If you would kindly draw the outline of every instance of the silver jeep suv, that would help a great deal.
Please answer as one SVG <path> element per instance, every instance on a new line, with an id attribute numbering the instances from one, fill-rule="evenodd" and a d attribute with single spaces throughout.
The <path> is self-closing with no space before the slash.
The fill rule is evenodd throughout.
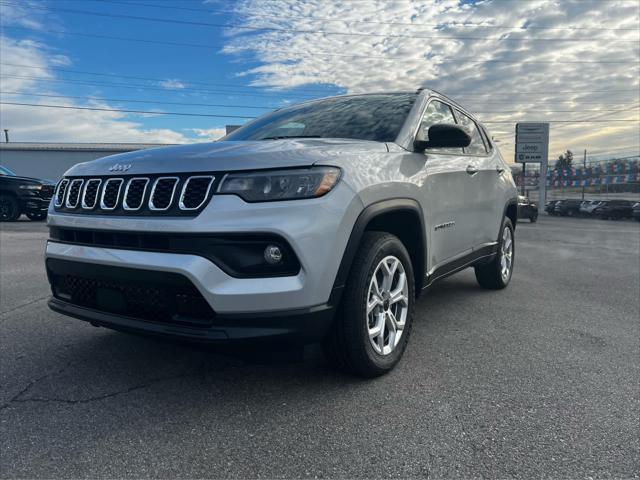
<path id="1" fill-rule="evenodd" d="M 423 89 L 413 92 L 339 96 L 304 103 L 263 115 L 217 142 L 131 152 L 76 165 L 68 171 L 58 185 L 49 210 L 50 239 L 46 248 L 46 267 L 53 294 L 49 304 L 53 310 L 102 327 L 208 342 L 273 338 L 302 342 L 322 341 L 328 359 L 339 367 L 364 376 L 377 376 L 393 369 L 407 347 L 416 297 L 437 280 L 471 266 L 482 288 L 503 289 L 511 278 L 514 259 L 514 231 L 517 215 L 517 193 L 510 171 L 483 126 L 459 105 L 434 91 Z"/>

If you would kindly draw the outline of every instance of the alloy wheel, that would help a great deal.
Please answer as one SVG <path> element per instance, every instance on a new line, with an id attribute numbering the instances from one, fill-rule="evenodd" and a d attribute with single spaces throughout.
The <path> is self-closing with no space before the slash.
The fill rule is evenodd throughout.
<path id="1" fill-rule="evenodd" d="M 502 280 L 506 283 L 508 280 L 510 275 L 513 262 L 513 237 L 511 229 L 509 227 L 505 227 L 502 234 L 501 253 L 500 261 L 501 273 Z"/>
<path id="2" fill-rule="evenodd" d="M 398 258 L 392 255 L 386 257 L 379 262 L 370 281 L 367 298 L 366 315 L 369 341 L 375 352 L 381 355 L 389 355 L 398 346 L 404 330 L 409 309 L 409 288 L 404 267 Z"/>

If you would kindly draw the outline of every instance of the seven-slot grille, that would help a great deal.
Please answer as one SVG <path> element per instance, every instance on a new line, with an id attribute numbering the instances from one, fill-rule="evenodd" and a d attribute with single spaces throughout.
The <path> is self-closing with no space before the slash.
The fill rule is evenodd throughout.
<path id="1" fill-rule="evenodd" d="M 142 215 L 161 215 L 192 216 L 197 215 L 208 202 L 214 190 L 216 176 L 207 174 L 189 174 L 187 175 L 165 176 L 158 175 L 148 176 L 126 176 L 91 178 L 92 177 L 65 178 L 59 183 L 55 193 L 55 207 L 57 211 L 87 214 Z"/>

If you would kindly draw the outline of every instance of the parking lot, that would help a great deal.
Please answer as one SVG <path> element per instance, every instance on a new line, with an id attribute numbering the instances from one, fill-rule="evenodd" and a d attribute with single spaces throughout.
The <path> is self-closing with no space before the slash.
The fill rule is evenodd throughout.
<path id="1" fill-rule="evenodd" d="M 449 278 L 420 299 L 409 348 L 402 363 L 390 375 L 368 382 L 328 370 L 318 349 L 308 347 L 303 358 L 266 349 L 256 352 L 228 352 L 138 337 L 102 329 L 50 312 L 45 304 L 49 293 L 42 256 L 47 231 L 43 223 L 22 222 L 2 224 L 0 236 L 1 298 L 0 334 L 1 474 L 2 478 L 83 477 L 255 477 L 280 478 L 319 477 L 467 477 L 632 477 L 640 475 L 640 223 L 542 217 L 534 224 L 520 223 L 516 231 L 516 269 L 508 290 L 493 292 L 479 289 L 471 269 Z"/>

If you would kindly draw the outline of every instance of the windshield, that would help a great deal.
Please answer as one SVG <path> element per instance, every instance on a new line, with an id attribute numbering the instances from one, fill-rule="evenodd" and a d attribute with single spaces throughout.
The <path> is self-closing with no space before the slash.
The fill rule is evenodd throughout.
<path id="1" fill-rule="evenodd" d="M 417 96 L 412 93 L 402 93 L 398 94 L 383 94 L 339 97 L 305 103 L 267 114 L 228 135 L 223 139 L 228 141 L 260 140 L 301 137 L 322 138 L 344 138 L 390 142 L 395 140 Z"/>
<path id="2" fill-rule="evenodd" d="M 2 166 L 0 166 L 0 175 L 16 176 L 16 174 L 7 168 Z"/>

